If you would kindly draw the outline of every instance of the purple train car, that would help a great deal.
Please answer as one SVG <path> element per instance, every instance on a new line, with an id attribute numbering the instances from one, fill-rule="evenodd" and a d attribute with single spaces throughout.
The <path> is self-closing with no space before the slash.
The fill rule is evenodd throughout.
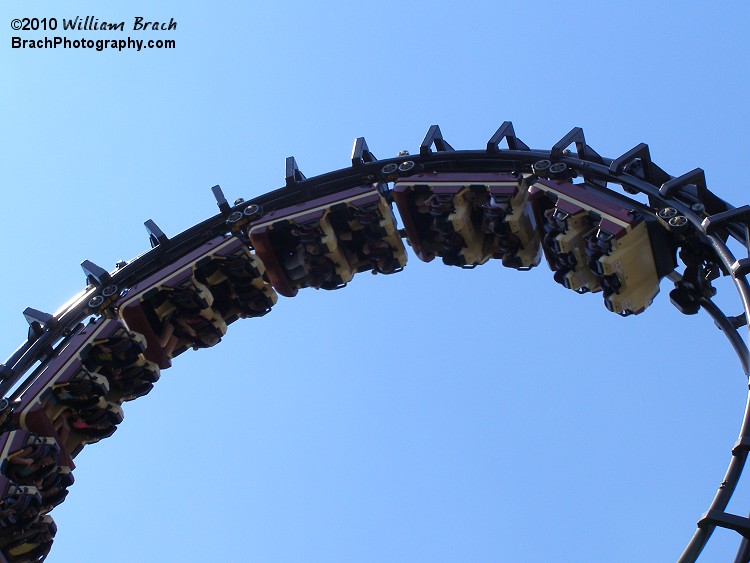
<path id="1" fill-rule="evenodd" d="M 0 490 L 3 494 L 0 504 L 0 561 L 17 562 L 41 561 L 45 558 L 51 547 L 56 530 L 54 522 L 46 513 L 63 500 L 72 481 L 70 466 L 64 465 L 67 458 L 55 438 L 36 435 L 25 430 L 14 430 L 0 436 L 0 454 L 3 460 L 0 466 Z"/>
<path id="2" fill-rule="evenodd" d="M 504 173 L 477 173 L 435 172 L 418 174 L 397 180 L 394 184 L 394 198 L 405 226 L 409 241 L 420 259 L 428 262 L 439 256 L 445 264 L 469 268 L 485 263 L 492 258 L 500 259 L 504 266 L 519 269 L 528 269 L 538 264 L 541 258 L 540 237 L 528 199 L 524 176 Z"/>
<path id="3" fill-rule="evenodd" d="M 334 195 L 323 197 L 268 213 L 250 226 L 248 233 L 253 246 L 266 267 L 270 281 L 279 293 L 288 297 L 294 297 L 300 288 L 309 287 L 332 290 L 345 286 L 359 272 L 370 271 L 374 273 L 391 274 L 402 270 L 406 263 L 405 249 L 398 233 L 393 212 L 375 186 L 366 185 L 353 188 Z"/>
<path id="4" fill-rule="evenodd" d="M 145 340 L 142 336 L 128 331 L 119 319 L 100 318 L 81 326 L 45 365 L 14 405 L 15 417 L 19 426 L 39 434 L 58 438 L 63 451 L 73 457 L 86 445 L 112 435 L 123 418 L 121 403 L 148 393 L 159 378 L 159 368 L 144 359 L 143 354 Z"/>
<path id="5" fill-rule="evenodd" d="M 584 183 L 574 184 L 568 181 L 537 179 L 529 189 L 543 235 L 543 248 L 547 262 L 557 282 L 579 293 L 602 291 L 606 308 L 621 315 L 639 314 L 648 307 L 658 292 L 660 279 L 674 267 L 673 261 L 655 257 L 651 240 L 654 228 L 658 228 L 658 221 L 650 221 L 653 215 L 646 209 L 637 209 L 590 187 Z"/>
<path id="6" fill-rule="evenodd" d="M 145 357 L 163 369 L 170 367 L 172 358 L 190 348 L 196 349 L 214 346 L 226 332 L 227 325 L 237 319 L 266 314 L 277 300 L 277 296 L 266 279 L 263 265 L 238 239 L 228 236 L 220 236 L 205 244 L 131 288 L 116 304 L 119 314 L 129 328 L 143 335 L 146 343 Z"/>

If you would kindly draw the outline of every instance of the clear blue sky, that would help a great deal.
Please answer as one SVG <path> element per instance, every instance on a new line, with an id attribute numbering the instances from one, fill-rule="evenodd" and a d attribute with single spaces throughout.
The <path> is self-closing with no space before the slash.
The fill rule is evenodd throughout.
<path id="1" fill-rule="evenodd" d="M 747 384 L 732 350 L 706 315 L 683 317 L 668 302 L 669 281 L 644 315 L 623 319 L 606 311 L 599 296 L 580 296 L 558 286 L 544 266 L 524 274 L 492 264 L 467 272 L 411 258 L 404 272 L 392 277 L 361 275 L 339 292 L 306 291 L 280 302 L 266 318 L 235 323 L 219 347 L 181 355 L 149 396 L 125 405 L 125 420 L 113 437 L 80 453 L 68 501 L 52 512 L 59 529 L 49 562 L 355 561 L 360 562 L 594 562 L 671 561 L 681 552 L 722 477 L 740 422 Z M 25 337 L 24 307 L 52 311 L 85 285 L 78 263 L 87 258 L 108 268 L 149 248 L 143 222 L 151 217 L 170 236 L 217 211 L 209 187 L 219 183 L 229 198 L 252 197 L 283 185 L 284 158 L 293 154 L 307 177 L 347 166 L 352 140 L 363 135 L 376 157 L 389 158 L 402 149 L 416 151 L 429 125 L 437 123 L 455 148 L 481 148 L 503 120 L 513 120 L 518 136 L 531 147 L 547 149 L 574 126 L 583 127 L 590 146 L 612 158 L 641 142 L 649 143 L 654 160 L 674 176 L 702 166 L 712 189 L 737 206 L 748 201 L 745 173 L 748 138 L 748 3 L 731 1 L 711 10 L 698 2 L 561 2 L 305 3 L 5 1 L 0 8 L 2 91 L 0 250 L 3 265 L 0 337 L 7 357 Z M 10 37 L 39 38 L 46 34 L 11 31 L 12 18 L 90 16 L 106 21 L 177 20 L 171 32 L 46 32 L 70 37 L 176 39 L 173 51 L 12 50 Z M 735 533 L 716 532 L 703 560 L 727 561 L 736 546 Z M 733 315 L 741 310 L 729 284 L 720 285 L 721 301 Z M 744 515 L 750 507 L 750 486 L 742 486 L 731 508 Z"/>

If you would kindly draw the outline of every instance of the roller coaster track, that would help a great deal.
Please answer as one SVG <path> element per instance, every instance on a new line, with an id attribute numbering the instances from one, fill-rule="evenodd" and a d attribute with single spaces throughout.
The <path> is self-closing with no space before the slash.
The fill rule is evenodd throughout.
<path id="1" fill-rule="evenodd" d="M 750 370 L 750 352 L 740 331 L 750 317 L 750 288 L 746 277 L 750 270 L 750 254 L 736 257 L 729 248 L 730 237 L 750 252 L 750 206 L 734 207 L 709 191 L 703 170 L 698 168 L 674 178 L 652 162 L 647 144 L 640 144 L 615 159 L 602 157 L 587 145 L 581 128 L 574 128 L 549 150 L 532 150 L 517 138 L 511 123 L 505 121 L 481 150 L 456 150 L 447 143 L 437 125 L 430 128 L 416 154 L 403 153 L 394 158 L 377 160 L 362 137 L 355 140 L 349 167 L 310 178 L 304 176 L 291 156 L 286 161 L 285 186 L 247 201 L 239 200 L 231 206 L 218 186 L 213 188 L 220 212 L 170 239 L 152 220 L 145 222 L 152 248 L 128 263 L 119 263 L 112 273 L 86 260 L 82 265 L 89 285 L 53 315 L 29 308 L 23 312 L 29 323 L 28 339 L 0 366 L 0 392 L 5 398 L 1 431 L 7 434 L 19 428 L 14 408 L 32 388 L 55 376 L 43 370 L 65 347 L 87 317 L 110 317 L 113 300 L 216 238 L 233 234 L 252 250 L 242 226 L 260 217 L 323 197 L 333 196 L 360 186 L 376 186 L 387 202 L 393 203 L 392 182 L 420 173 L 501 173 L 539 177 L 550 172 L 578 178 L 595 191 L 650 210 L 662 222 L 680 256 L 681 264 L 666 275 L 676 284 L 670 298 L 683 313 L 694 314 L 702 307 L 727 337 L 736 353 L 746 377 Z M 697 523 L 697 530 L 678 561 L 695 562 L 717 526 L 733 530 L 742 536 L 735 562 L 750 562 L 750 518 L 725 512 L 750 452 L 750 396 L 725 476 L 709 507 Z M 41 546 L 21 540 L 29 523 L 3 516 L 10 510 L 3 507 L 0 513 L 0 561 L 39 561 L 45 558 L 52 541 L 50 536 Z M 720 275 L 731 277 L 745 313 L 728 317 L 712 300 L 715 291 L 710 282 Z M 2 450 L 3 473 L 10 449 Z"/>

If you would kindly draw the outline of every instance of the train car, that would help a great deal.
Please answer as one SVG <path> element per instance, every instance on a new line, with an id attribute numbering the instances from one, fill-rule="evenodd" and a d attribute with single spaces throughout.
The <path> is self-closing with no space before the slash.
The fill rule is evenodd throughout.
<path id="1" fill-rule="evenodd" d="M 67 456 L 65 465 L 73 468 L 72 458 L 78 454 L 85 444 L 93 443 L 111 435 L 123 418 L 121 403 L 141 396 L 149 392 L 159 377 L 159 368 L 143 358 L 144 338 L 127 330 L 119 319 L 98 318 L 78 327 L 57 349 L 55 355 L 41 366 L 39 372 L 13 405 L 14 418 L 18 426 L 42 436 L 54 437 L 58 441 L 63 455 Z M 68 472 L 62 472 L 48 485 L 56 487 L 73 479 Z"/>
<path id="2" fill-rule="evenodd" d="M 51 517 L 46 514 L 63 501 L 72 482 L 72 464 L 56 438 L 49 436 L 40 436 L 22 428 L 3 433 L 0 437 L 0 519 L 0 561 L 19 562 L 42 561 L 48 553 L 56 531 L 56 527 Z"/>
<path id="3" fill-rule="evenodd" d="M 23 562 L 43 560 L 50 548 L 55 531 L 54 523 L 50 517 L 45 515 L 54 506 L 60 503 L 45 503 L 39 488 L 45 488 L 44 480 L 38 481 L 39 487 L 31 485 L 20 485 L 4 474 L 0 474 L 0 563 L 10 561 Z M 7 453 L 14 441 L 18 447 L 19 436 L 17 433 L 6 433 L 0 437 L 0 448 Z M 46 492 L 55 495 L 56 491 L 50 490 Z"/>
<path id="4" fill-rule="evenodd" d="M 0 475 L 0 536 L 10 532 L 15 529 L 21 529 L 26 528 L 37 521 L 42 512 L 42 497 L 36 486 L 20 486 L 7 477 Z"/>
<path id="5" fill-rule="evenodd" d="M 300 288 L 310 287 L 331 290 L 344 287 L 356 273 L 367 271 L 384 274 L 391 274 L 402 270 L 406 263 L 406 254 L 396 226 L 395 218 L 388 204 L 379 192 L 377 186 L 365 185 L 268 213 L 249 226 L 248 235 L 255 250 L 265 265 L 271 282 L 277 291 L 287 297 L 294 297 Z"/>
<path id="6" fill-rule="evenodd" d="M 213 307 L 218 310 L 227 326 L 238 319 L 261 317 L 268 313 L 278 300 L 277 294 L 267 280 L 265 268 L 261 260 L 251 252 L 241 240 L 233 238 L 226 244 L 222 245 L 209 255 L 198 260 L 195 265 L 195 276 L 199 282 L 209 288 L 213 297 Z"/>
<path id="7" fill-rule="evenodd" d="M 146 339 L 144 335 L 127 329 L 120 319 L 111 319 L 103 318 L 91 322 L 93 334 L 79 355 L 82 364 L 88 370 L 88 374 L 76 374 L 75 383 L 68 381 L 64 390 L 54 389 L 61 403 L 84 409 L 91 410 L 86 403 L 95 401 L 105 382 L 99 376 L 104 376 L 109 387 L 105 397 L 109 403 L 119 404 L 146 395 L 160 376 L 159 366 L 145 358 L 146 346 Z M 81 397 L 70 397 L 77 392 Z M 109 412 L 114 412 L 114 408 L 107 408 Z"/>
<path id="8" fill-rule="evenodd" d="M 22 485 L 32 486 L 55 473 L 59 467 L 65 466 L 69 463 L 57 440 L 51 436 L 41 436 L 25 430 L 19 429 L 3 434 L 0 440 L 2 457 L 0 464 L 0 473 L 15 483 Z"/>
<path id="9" fill-rule="evenodd" d="M 649 306 L 659 290 L 659 281 L 675 267 L 674 257 L 668 253 L 658 252 L 654 243 L 658 242 L 660 226 L 651 210 L 631 202 L 627 204 L 614 196 L 592 188 L 584 183 L 543 179 L 537 179 L 528 190 L 544 234 L 542 244 L 547 262 L 557 282 L 579 293 L 602 291 L 606 309 L 624 316 L 641 313 Z"/>
<path id="10" fill-rule="evenodd" d="M 483 264 L 493 258 L 501 260 L 504 266 L 517 269 L 528 269 L 540 263 L 542 251 L 534 214 L 528 201 L 526 178 L 519 174 L 485 173 L 433 172 L 420 174 L 398 179 L 394 184 L 393 194 L 410 243 L 421 260 L 428 262 L 439 256 L 446 265 L 468 268 Z"/>
<path id="11" fill-rule="evenodd" d="M 0 473 L 0 534 L 7 530 L 26 526 L 36 520 L 37 516 L 47 513 L 64 501 L 68 493 L 68 489 L 74 482 L 72 471 L 73 466 L 68 457 L 61 449 L 58 441 L 50 437 L 43 437 L 46 444 L 52 445 L 56 442 L 58 454 L 56 464 L 50 472 L 45 469 L 42 475 L 32 475 L 33 484 L 19 484 L 13 479 L 17 478 L 18 469 L 6 465 L 1 469 L 9 474 Z M 30 454 L 39 450 L 26 450 L 25 454 L 22 447 L 20 454 L 17 449 L 10 454 L 27 458 L 23 461 L 34 463 L 34 455 Z M 5 447 L 7 440 L 16 436 L 7 433 L 0 438 L 0 448 Z M 20 470 L 27 471 L 34 465 L 23 465 Z M 19 459 L 15 456 L 14 461 Z"/>
<path id="12" fill-rule="evenodd" d="M 276 301 L 276 295 L 266 281 L 262 263 L 248 251 L 238 239 L 230 236 L 220 236 L 210 241 L 131 288 L 116 304 L 116 309 L 129 328 L 144 335 L 146 342 L 145 357 L 163 369 L 170 367 L 172 358 L 191 348 L 198 349 L 215 345 L 227 331 L 227 324 L 239 318 L 266 314 Z"/>
<path id="13" fill-rule="evenodd" d="M 9 563 L 26 563 L 39 562 L 45 559 L 51 548 L 57 528 L 51 516 L 44 516 L 27 528 L 15 529 L 9 533 L 0 535 L 0 550 L 5 561 Z"/>

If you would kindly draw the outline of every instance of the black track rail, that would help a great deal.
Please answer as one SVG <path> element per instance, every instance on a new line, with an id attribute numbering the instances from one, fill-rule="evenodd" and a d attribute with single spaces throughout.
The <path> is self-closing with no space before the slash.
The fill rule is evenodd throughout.
<path id="1" fill-rule="evenodd" d="M 750 257 L 734 257 L 727 244 L 730 237 L 750 252 L 750 206 L 735 208 L 707 189 L 703 170 L 696 169 L 680 176 L 671 176 L 651 161 L 648 145 L 640 144 L 615 159 L 602 157 L 587 145 L 581 128 L 574 128 L 549 150 L 532 150 L 517 138 L 511 122 L 504 122 L 481 150 L 456 151 L 444 140 L 439 127 L 432 125 L 420 146 L 419 153 L 379 160 L 370 152 L 364 139 L 359 137 L 354 143 L 351 166 L 308 179 L 302 174 L 293 158 L 287 158 L 285 186 L 252 199 L 229 205 L 217 186 L 214 190 L 220 212 L 170 239 L 150 219 L 146 224 L 152 249 L 109 273 L 90 263 L 83 263 L 89 284 L 82 293 L 53 316 L 29 308 L 24 313 L 30 324 L 28 339 L 0 366 L 0 394 L 12 400 L 21 396 L 69 334 L 91 313 L 88 303 L 106 287 L 129 288 L 216 237 L 230 232 L 227 220 L 230 214 L 258 204 L 266 213 L 366 184 L 386 184 L 399 177 L 421 172 L 530 172 L 533 164 L 541 160 L 562 163 L 589 184 L 636 206 L 631 195 L 644 194 L 654 211 L 671 206 L 690 223 L 691 244 L 682 247 L 691 262 L 715 264 L 723 275 L 731 277 L 738 292 L 744 313 L 734 317 L 728 316 L 705 294 L 694 299 L 725 334 L 736 353 L 746 377 L 750 371 L 750 351 L 740 331 L 750 317 L 750 288 L 746 276 L 750 271 Z M 726 513 L 726 508 L 739 480 L 750 450 L 750 394 L 738 438 L 725 476 L 708 510 L 698 522 L 698 528 L 679 561 L 683 563 L 695 562 L 717 526 L 735 530 L 743 536 L 735 563 L 750 563 L 750 518 Z M 675 271 L 670 278 L 679 283 L 683 276 Z"/>

